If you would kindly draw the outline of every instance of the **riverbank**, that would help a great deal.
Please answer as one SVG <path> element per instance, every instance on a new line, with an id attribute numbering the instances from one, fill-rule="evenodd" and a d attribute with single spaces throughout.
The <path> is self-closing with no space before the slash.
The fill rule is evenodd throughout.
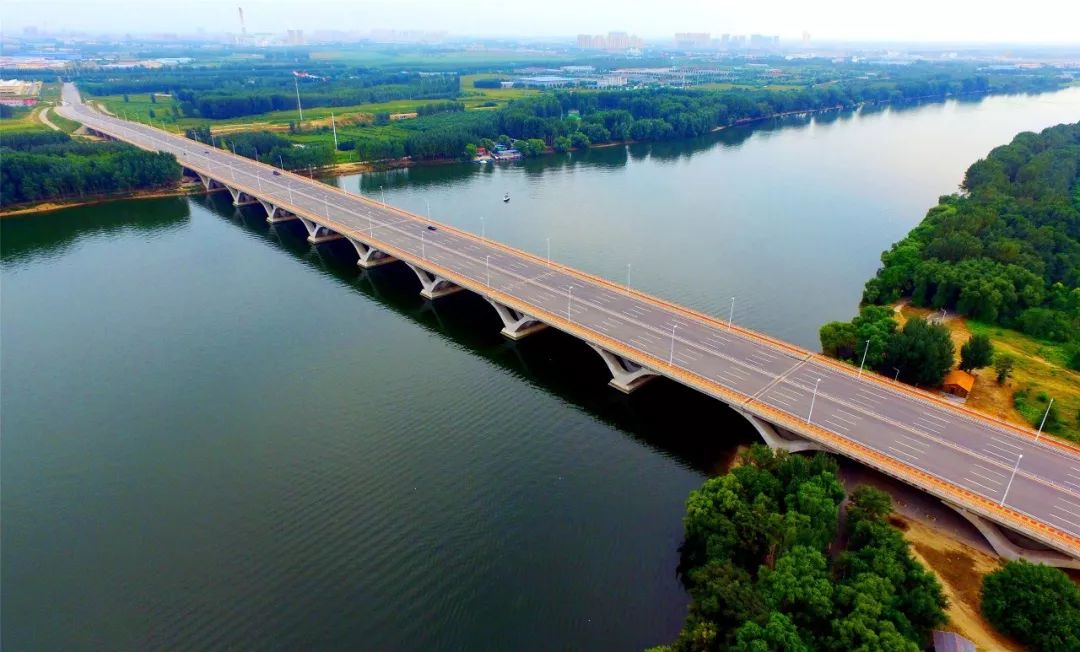
<path id="1" fill-rule="evenodd" d="M 0 209 L 0 219 L 21 216 L 51 212 L 76 207 L 102 204 L 115 201 L 137 199 L 149 199 L 206 194 L 206 190 L 198 183 L 183 183 L 171 188 L 120 193 L 111 193 L 93 197 L 69 201 L 36 203 L 29 206 L 24 205 L 9 209 Z M 208 192 L 218 192 L 225 188 L 215 188 Z"/>

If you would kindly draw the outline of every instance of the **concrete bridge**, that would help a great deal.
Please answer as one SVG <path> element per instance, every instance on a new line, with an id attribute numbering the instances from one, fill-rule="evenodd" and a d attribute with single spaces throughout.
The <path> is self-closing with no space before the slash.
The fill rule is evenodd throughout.
<path id="1" fill-rule="evenodd" d="M 503 322 L 502 333 L 515 341 L 550 327 L 584 340 L 606 362 L 614 389 L 629 393 L 662 376 L 720 400 L 745 417 L 770 446 L 790 451 L 823 450 L 846 456 L 937 497 L 971 521 L 1000 555 L 1080 569 L 1080 449 L 955 405 L 940 398 L 747 329 L 462 230 L 157 129 L 102 114 L 83 104 L 71 84 L 65 85 L 60 115 L 83 123 L 90 131 L 150 150 L 169 152 L 208 189 L 226 187 L 236 205 L 259 204 L 270 222 L 300 221 L 314 245 L 345 238 L 355 249 L 361 268 L 393 263 L 407 265 L 419 279 L 422 295 L 432 301 L 466 289 L 486 298 Z"/>

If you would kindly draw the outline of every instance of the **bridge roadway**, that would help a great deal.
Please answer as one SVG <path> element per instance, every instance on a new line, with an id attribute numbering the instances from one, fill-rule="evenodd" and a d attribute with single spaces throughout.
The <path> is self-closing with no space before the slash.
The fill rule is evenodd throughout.
<path id="1" fill-rule="evenodd" d="M 94 130 L 150 150 L 170 152 L 190 170 L 304 218 L 326 229 L 313 233 L 336 234 L 394 257 L 444 282 L 442 289 L 468 288 L 526 321 L 530 318 L 583 339 L 604 355 L 617 381 L 623 369 L 628 392 L 636 376 L 663 376 L 711 395 L 746 415 L 877 469 L 932 494 L 952 505 L 1074 558 L 1080 558 L 1080 449 L 953 405 L 937 397 L 748 330 L 423 217 L 222 151 L 162 130 L 108 116 L 82 104 L 74 87 L 66 84 L 60 113 Z"/>

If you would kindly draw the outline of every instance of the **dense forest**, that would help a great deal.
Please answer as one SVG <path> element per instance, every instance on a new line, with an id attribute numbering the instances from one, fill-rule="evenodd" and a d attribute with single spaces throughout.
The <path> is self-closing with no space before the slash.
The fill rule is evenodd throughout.
<path id="1" fill-rule="evenodd" d="M 688 498 L 680 574 L 691 596 L 690 611 L 677 641 L 662 650 L 683 651 L 728 650 L 745 651 L 888 650 L 916 652 L 927 647 L 931 631 L 945 622 L 945 599 L 937 579 L 914 559 L 902 534 L 886 521 L 891 510 L 889 495 L 868 487 L 859 487 L 851 495 L 842 534 L 839 526 L 840 506 L 845 497 L 833 458 L 821 454 L 811 457 L 790 455 L 758 445 L 743 453 L 739 465 L 725 475 L 710 479 Z"/>
<path id="2" fill-rule="evenodd" d="M 95 195 L 174 185 L 180 180 L 181 169 L 172 155 L 148 152 L 122 143 L 73 140 L 66 133 L 37 131 L 0 134 L 0 157 L 3 161 L 0 171 L 0 196 L 4 207 L 29 202 L 69 199 Z"/>
<path id="3" fill-rule="evenodd" d="M 942 197 L 918 227 L 882 255 L 882 267 L 866 285 L 863 302 L 882 305 L 909 296 L 915 305 L 950 309 L 981 320 L 1013 327 L 1034 337 L 1065 342 L 1080 342 L 1080 123 L 1049 128 L 1039 133 L 1021 132 L 1009 145 L 998 147 L 968 169 L 962 185 L 963 193 Z"/>

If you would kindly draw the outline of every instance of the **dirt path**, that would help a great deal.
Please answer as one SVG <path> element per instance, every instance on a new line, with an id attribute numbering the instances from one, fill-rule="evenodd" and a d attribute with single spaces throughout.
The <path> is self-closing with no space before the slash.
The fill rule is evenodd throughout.
<path id="1" fill-rule="evenodd" d="M 956 632 L 974 642 L 980 650 L 993 651 L 1004 650 L 1022 652 L 1023 647 L 993 630 L 980 614 L 980 594 L 983 575 L 996 569 L 1000 563 L 995 556 L 967 545 L 957 539 L 941 533 L 925 523 L 900 515 L 894 515 L 892 521 L 903 530 L 905 537 L 911 542 L 914 555 L 935 573 L 941 582 L 949 603 L 947 612 L 950 622 L 944 629 Z"/>
<path id="2" fill-rule="evenodd" d="M 52 107 L 45 107 L 38 111 L 37 114 L 38 119 L 46 126 L 55 131 L 62 131 L 59 127 L 50 121 L 47 115 L 51 108 Z"/>

